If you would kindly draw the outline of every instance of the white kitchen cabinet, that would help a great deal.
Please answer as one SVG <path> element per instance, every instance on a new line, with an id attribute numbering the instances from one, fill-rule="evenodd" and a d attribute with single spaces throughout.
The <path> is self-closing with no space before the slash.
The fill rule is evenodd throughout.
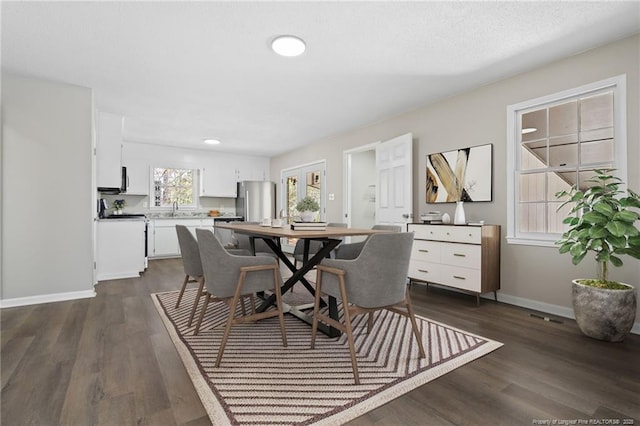
<path id="1" fill-rule="evenodd" d="M 478 304 L 480 294 L 488 292 L 494 292 L 494 297 L 500 286 L 500 225 L 462 226 L 408 224 L 408 232 L 414 232 L 414 240 L 409 269 L 409 277 L 411 281 L 417 281 L 440 284 L 474 294 Z"/>
<path id="2" fill-rule="evenodd" d="M 268 180 L 269 172 L 269 159 L 260 157 L 250 157 L 245 160 L 241 161 L 237 169 L 237 176 L 236 178 L 238 182 L 245 181 L 261 181 Z"/>
<path id="3" fill-rule="evenodd" d="M 237 194 L 236 165 L 226 160 L 222 160 L 214 163 L 207 167 L 200 169 L 200 196 L 216 197 L 235 198 Z"/>
<path id="4" fill-rule="evenodd" d="M 126 187 L 127 185 L 126 194 L 129 195 L 143 195 L 148 196 L 150 192 L 150 168 L 148 159 L 144 158 L 144 153 L 139 153 L 140 150 L 136 144 L 123 143 L 122 152 L 122 164 L 126 169 L 127 178 Z"/>
<path id="5" fill-rule="evenodd" d="M 136 160 L 129 160 L 124 163 L 127 174 L 127 186 L 126 195 L 143 195 L 148 196 L 150 192 L 150 186 L 149 182 L 150 178 L 150 168 L 145 162 Z"/>
<path id="6" fill-rule="evenodd" d="M 180 256 L 180 252 L 176 229 L 175 228 L 176 224 L 185 226 L 196 236 L 195 230 L 200 227 L 211 228 L 213 223 L 212 219 L 202 218 L 190 218 L 168 219 L 155 219 L 151 221 L 151 240 L 154 244 L 150 244 L 150 248 L 149 252 L 151 257 L 159 258 Z"/>
<path id="7" fill-rule="evenodd" d="M 175 226 L 158 226 L 158 221 L 154 226 L 154 236 L 153 257 L 172 257 L 180 255 L 179 246 Z M 167 221 L 163 221 L 162 225 L 166 225 Z"/>
<path id="8" fill-rule="evenodd" d="M 96 117 L 96 181 L 97 187 L 120 188 L 122 181 L 122 145 L 123 117 L 119 115 L 103 112 L 97 112 Z"/>
<path id="9" fill-rule="evenodd" d="M 145 222 L 141 220 L 116 219 L 108 220 L 99 220 L 97 224 L 96 247 L 96 278 L 99 282 L 103 280 L 136 277 L 145 269 Z"/>

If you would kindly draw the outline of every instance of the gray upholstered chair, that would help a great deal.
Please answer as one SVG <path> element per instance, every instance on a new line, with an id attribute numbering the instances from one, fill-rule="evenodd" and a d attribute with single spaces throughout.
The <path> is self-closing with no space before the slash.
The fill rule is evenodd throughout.
<path id="1" fill-rule="evenodd" d="M 336 258 L 341 259 L 355 259 L 360 253 L 367 239 L 359 242 L 347 244 L 342 244 L 336 248 Z M 395 232 L 402 232 L 402 227 L 398 225 L 387 225 L 379 224 L 374 226 L 370 229 L 379 230 L 385 230 Z"/>
<path id="2" fill-rule="evenodd" d="M 196 238 L 186 226 L 180 225 L 176 225 L 176 229 L 185 276 L 178 298 L 176 305 L 176 310 L 179 306 L 188 283 L 198 282 L 198 287 L 196 297 L 189 317 L 188 326 L 191 326 L 199 301 L 203 293 L 204 281 L 203 271 L 200 256 L 198 245 Z M 237 249 L 239 250 L 228 250 L 237 255 L 252 255 L 248 250 Z"/>
<path id="3" fill-rule="evenodd" d="M 215 366 L 219 367 L 231 328 L 233 324 L 252 322 L 265 318 L 278 316 L 283 345 L 287 347 L 287 342 L 282 308 L 281 293 L 282 280 L 279 269 L 277 260 L 269 256 L 239 256 L 232 254 L 225 250 L 221 243 L 209 229 L 196 229 L 196 233 L 205 281 L 205 300 L 193 335 L 197 335 L 210 300 L 225 302 L 229 308 L 229 313 L 216 361 Z M 258 313 L 253 309 L 251 315 L 236 316 L 236 309 L 243 295 L 249 295 L 266 290 L 272 290 L 276 297 L 276 309 Z"/>
<path id="4" fill-rule="evenodd" d="M 357 258 L 352 260 L 325 259 L 317 266 L 317 277 L 313 316 L 311 348 L 315 347 L 315 341 L 319 320 L 346 333 L 351 355 L 351 359 L 355 383 L 360 384 L 356 358 L 352 325 L 352 318 L 359 314 L 368 313 L 367 333 L 371 329 L 374 311 L 385 309 L 409 317 L 418 346 L 420 357 L 424 358 L 425 354 L 406 284 L 414 233 L 386 233 L 372 235 L 365 241 L 363 249 Z M 342 299 L 344 324 L 319 312 L 320 293 Z"/>
<path id="5" fill-rule="evenodd" d="M 304 240 L 301 239 L 297 241 L 293 251 L 294 265 L 297 267 L 298 262 L 302 263 L 304 260 Z M 322 242 L 311 240 L 309 246 L 309 252 L 308 254 L 309 258 L 316 254 L 322 247 Z M 346 223 L 329 222 L 326 227 L 347 227 Z"/>

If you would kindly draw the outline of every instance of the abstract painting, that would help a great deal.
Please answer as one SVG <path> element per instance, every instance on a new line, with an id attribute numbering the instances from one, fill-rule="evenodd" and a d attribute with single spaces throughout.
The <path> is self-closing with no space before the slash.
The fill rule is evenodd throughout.
<path id="1" fill-rule="evenodd" d="M 466 148 L 427 155 L 426 182 L 426 203 L 438 203 L 462 201 L 467 202 L 492 201 L 492 144 L 487 144 Z"/>

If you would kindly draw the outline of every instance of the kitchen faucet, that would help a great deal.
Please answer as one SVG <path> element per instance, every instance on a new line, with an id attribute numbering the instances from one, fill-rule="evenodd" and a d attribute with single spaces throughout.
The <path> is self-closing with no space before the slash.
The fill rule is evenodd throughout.
<path id="1" fill-rule="evenodd" d="M 178 203 L 177 201 L 173 201 L 172 206 L 172 216 L 175 216 L 176 212 L 178 209 Z"/>

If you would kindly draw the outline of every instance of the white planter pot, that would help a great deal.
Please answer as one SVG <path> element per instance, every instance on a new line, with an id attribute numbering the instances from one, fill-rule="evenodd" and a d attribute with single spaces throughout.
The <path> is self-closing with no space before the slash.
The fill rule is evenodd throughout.
<path id="1" fill-rule="evenodd" d="M 573 280 L 572 288 L 573 304 L 576 321 L 582 333 L 590 337 L 600 340 L 614 342 L 620 342 L 628 335 L 635 321 L 637 300 L 635 287 L 627 284 L 629 290 L 613 290 L 597 288 L 579 283 L 580 279 Z"/>
<path id="2" fill-rule="evenodd" d="M 312 211 L 301 211 L 300 214 L 301 220 L 304 222 L 311 222 L 314 220 L 316 213 Z"/>

